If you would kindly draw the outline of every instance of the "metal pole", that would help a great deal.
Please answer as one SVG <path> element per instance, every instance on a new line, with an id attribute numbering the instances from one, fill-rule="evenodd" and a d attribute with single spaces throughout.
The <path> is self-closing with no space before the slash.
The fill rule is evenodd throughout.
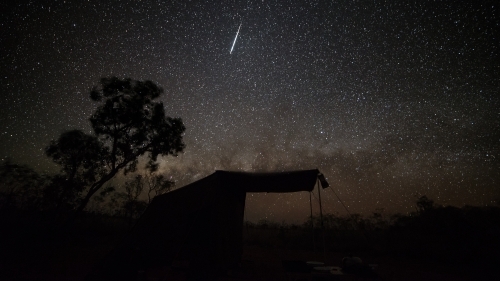
<path id="1" fill-rule="evenodd" d="M 323 223 L 322 206 L 321 196 L 320 187 L 320 183 L 321 182 L 317 181 L 318 193 L 319 197 L 320 213 L 320 218 L 321 228 L 323 228 Z"/>
<path id="2" fill-rule="evenodd" d="M 313 250 L 315 253 L 315 243 L 314 228 L 313 217 L 312 200 L 312 192 L 310 192 L 310 211 L 311 211 L 310 215 L 311 225 L 311 229 L 313 245 Z"/>
<path id="3" fill-rule="evenodd" d="M 324 261 L 326 262 L 326 256 L 325 239 L 325 235 L 323 219 L 322 210 L 322 205 L 320 187 L 320 182 L 318 179 L 317 183 L 319 199 L 320 211 L 320 219 L 321 229 L 322 233 L 323 245 Z"/>

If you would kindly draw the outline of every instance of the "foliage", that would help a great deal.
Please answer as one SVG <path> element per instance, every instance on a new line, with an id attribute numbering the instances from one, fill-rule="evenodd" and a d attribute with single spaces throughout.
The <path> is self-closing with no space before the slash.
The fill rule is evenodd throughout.
<path id="1" fill-rule="evenodd" d="M 134 171 L 137 164 L 138 156 L 148 153 L 149 160 L 148 167 L 153 171 L 158 167 L 154 164 L 159 155 L 176 155 L 184 149 L 182 138 L 185 128 L 180 118 L 165 117 L 163 102 L 153 102 L 163 93 L 163 89 L 157 86 L 152 81 L 133 81 L 129 79 L 121 80 L 115 77 L 101 79 L 101 89 L 95 88 L 91 91 L 91 99 L 103 103 L 90 118 L 95 135 L 109 148 L 110 154 L 104 157 L 111 169 L 115 169 L 118 167 L 125 168 L 125 171 Z"/>
<path id="2" fill-rule="evenodd" d="M 80 194 L 82 190 L 81 185 L 75 184 L 64 175 L 60 174 L 51 177 L 50 183 L 47 186 L 43 191 L 44 205 L 45 209 L 54 210 L 61 212 L 70 210 L 74 209 L 78 202 L 80 198 Z"/>
<path id="3" fill-rule="evenodd" d="M 41 206 L 42 192 L 49 182 L 48 176 L 39 174 L 28 166 L 15 164 L 10 159 L 6 159 L 0 166 L 0 209 L 16 207 L 22 209 L 27 209 L 40 208 Z"/>
<path id="4" fill-rule="evenodd" d="M 71 130 L 61 134 L 57 141 L 52 141 L 45 151 L 47 156 L 51 158 L 57 164 L 61 166 L 61 172 L 67 177 L 66 179 L 73 185 L 76 190 L 81 191 L 87 185 L 96 181 L 97 177 L 104 175 L 103 162 L 101 155 L 107 155 L 107 148 L 94 136 L 86 134 L 79 130 Z"/>
<path id="5" fill-rule="evenodd" d="M 170 180 L 166 179 L 164 175 L 159 175 L 151 173 L 150 174 L 144 177 L 146 182 L 148 186 L 148 193 L 147 191 L 148 199 L 148 203 L 150 203 L 153 198 L 157 196 L 165 193 L 169 191 L 175 186 L 175 182 Z"/>
<path id="6" fill-rule="evenodd" d="M 102 188 L 99 193 L 94 196 L 88 206 L 87 209 L 93 213 L 98 214 L 113 215 L 117 213 L 117 209 L 122 207 L 118 203 L 115 196 L 109 196 L 116 194 L 116 187 L 112 185 L 107 185 Z"/>
<path id="7" fill-rule="evenodd" d="M 144 189 L 144 183 L 141 175 L 136 175 L 132 180 L 125 183 L 125 192 L 119 194 L 124 200 L 123 208 L 125 217 L 130 218 L 128 219 L 136 218 L 142 214 L 148 204 L 144 201 L 138 199 Z"/>
<path id="8" fill-rule="evenodd" d="M 145 175 L 138 174 L 131 180 L 125 183 L 124 186 L 125 192 L 118 193 L 117 197 L 121 199 L 122 205 L 123 215 L 130 219 L 137 218 L 142 214 L 153 198 L 166 192 L 170 191 L 175 182 L 167 180 L 163 175 L 157 175 L 153 173 L 150 173 Z M 146 201 L 139 199 L 143 193 L 147 193 L 148 200 Z"/>
<path id="9" fill-rule="evenodd" d="M 434 208 L 434 201 L 428 198 L 428 197 L 424 195 L 420 197 L 419 197 L 416 203 L 418 211 L 422 213 L 423 212 L 428 211 Z"/>
<path id="10" fill-rule="evenodd" d="M 136 171 L 139 157 L 144 155 L 147 160 L 147 168 L 152 172 L 158 169 L 157 156 L 176 155 L 185 148 L 182 138 L 185 128 L 180 118 L 170 118 L 165 115 L 163 103 L 156 101 L 164 91 L 150 81 L 134 81 L 130 79 L 121 80 L 115 77 L 101 79 L 100 87 L 94 87 L 90 94 L 91 99 L 100 104 L 90 119 L 94 134 L 89 136 L 78 130 L 63 133 L 57 141 L 52 141 L 45 151 L 52 160 L 61 166 L 61 173 L 70 184 L 65 187 L 73 188 L 73 192 L 77 194 L 83 193 L 76 212 L 82 211 L 89 202 L 91 197 L 122 170 L 125 174 Z"/>

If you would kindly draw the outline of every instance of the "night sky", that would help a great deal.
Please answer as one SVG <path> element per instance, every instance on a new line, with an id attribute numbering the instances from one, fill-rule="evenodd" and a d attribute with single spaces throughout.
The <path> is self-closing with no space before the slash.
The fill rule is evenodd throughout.
<path id="1" fill-rule="evenodd" d="M 498 1 L 213 1 L 53 1 L 2 1 L 0 8 L 1 93 L 0 98 L 0 156 L 32 167 L 41 172 L 54 172 L 58 169 L 44 154 L 44 147 L 65 130 L 78 129 L 91 133 L 88 119 L 98 105 L 89 99 L 90 89 L 104 76 L 153 81 L 166 90 L 163 99 L 168 116 L 182 118 L 186 126 L 185 151 L 181 156 L 162 158 L 161 169 L 181 186 L 210 174 L 216 170 L 277 171 L 319 168 L 352 213 L 368 214 L 382 208 L 388 213 L 413 211 L 417 197 L 425 195 L 443 205 L 493 205 L 500 199 L 500 14 Z M 248 194 L 246 219 L 302 220 L 308 215 L 309 193 L 279 194 Z M 324 189 L 322 196 L 325 212 L 346 214 L 332 191 Z M 241 28 L 232 53 L 230 51 L 240 24 Z M 316 190 L 312 199 L 319 198 Z"/>

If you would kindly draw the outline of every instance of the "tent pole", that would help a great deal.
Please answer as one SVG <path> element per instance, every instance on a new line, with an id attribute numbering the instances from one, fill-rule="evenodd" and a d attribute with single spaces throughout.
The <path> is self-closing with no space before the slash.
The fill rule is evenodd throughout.
<path id="1" fill-rule="evenodd" d="M 315 253 L 316 249 L 315 245 L 314 228 L 313 216 L 312 201 L 312 190 L 310 193 L 310 211 L 311 229 L 313 245 L 313 250 Z"/>
<path id="2" fill-rule="evenodd" d="M 319 199 L 320 211 L 320 220 L 323 243 L 323 246 L 324 262 L 326 262 L 326 257 L 325 238 L 325 233 L 323 219 L 322 209 L 322 205 L 320 187 L 320 182 L 318 179 L 317 183 Z"/>

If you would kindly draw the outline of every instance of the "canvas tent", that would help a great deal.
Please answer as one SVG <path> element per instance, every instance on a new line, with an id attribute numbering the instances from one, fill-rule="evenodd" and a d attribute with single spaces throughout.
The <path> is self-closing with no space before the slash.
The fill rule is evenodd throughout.
<path id="1" fill-rule="evenodd" d="M 280 193 L 304 191 L 312 191 L 319 178 L 324 188 L 327 184 L 318 169 L 288 172 L 270 173 L 254 173 L 219 171 L 186 186 L 155 198 L 148 207 L 129 234 L 96 268 L 93 273 L 88 276 L 87 280 L 124 280 L 137 278 L 134 273 L 145 268 L 168 264 L 178 261 L 185 261 L 191 266 L 205 272 L 221 272 L 237 265 L 240 261 L 242 253 L 242 234 L 246 192 L 267 192 Z"/>

